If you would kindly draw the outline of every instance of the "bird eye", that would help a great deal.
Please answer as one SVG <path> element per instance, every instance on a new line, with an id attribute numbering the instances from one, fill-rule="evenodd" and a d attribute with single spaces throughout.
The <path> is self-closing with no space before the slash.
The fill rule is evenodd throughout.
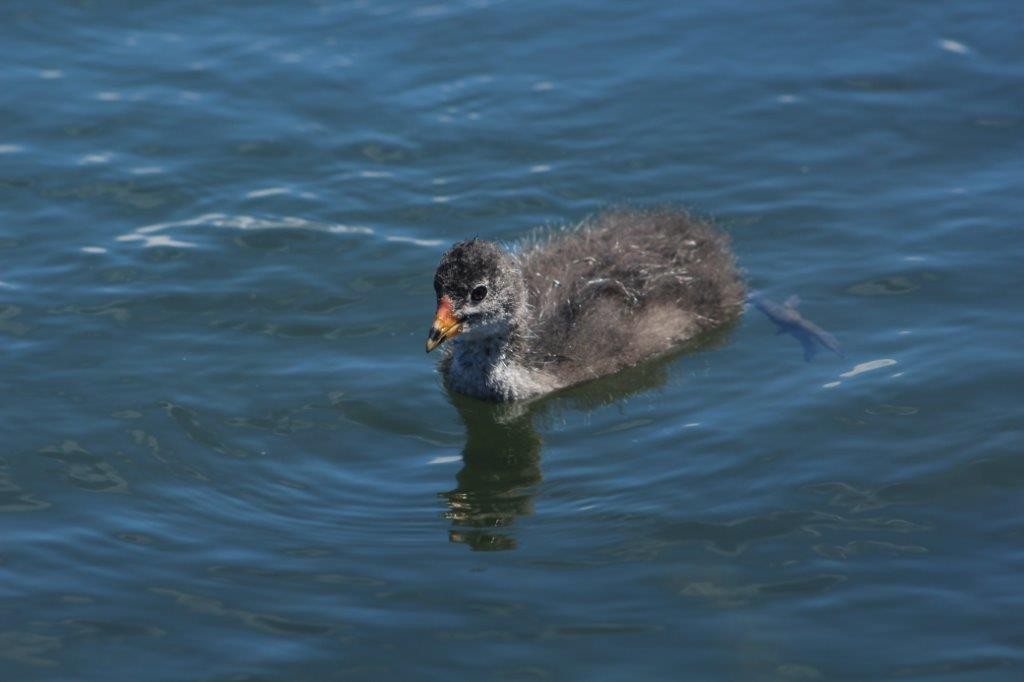
<path id="1" fill-rule="evenodd" d="M 486 286 L 481 285 L 474 288 L 471 293 L 471 299 L 473 303 L 478 303 L 484 299 L 487 293 L 487 289 Z"/>

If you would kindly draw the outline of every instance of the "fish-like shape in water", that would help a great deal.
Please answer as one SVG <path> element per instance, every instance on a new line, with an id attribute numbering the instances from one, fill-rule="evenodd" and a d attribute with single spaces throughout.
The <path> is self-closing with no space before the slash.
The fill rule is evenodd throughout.
<path id="1" fill-rule="evenodd" d="M 766 298 L 757 291 L 749 293 L 748 300 L 778 326 L 777 334 L 788 333 L 798 340 L 803 347 L 805 360 L 809 362 L 817 353 L 819 345 L 845 358 L 844 354 L 838 341 L 834 336 L 803 317 L 797 309 L 801 299 L 797 296 L 791 296 L 782 305 Z"/>

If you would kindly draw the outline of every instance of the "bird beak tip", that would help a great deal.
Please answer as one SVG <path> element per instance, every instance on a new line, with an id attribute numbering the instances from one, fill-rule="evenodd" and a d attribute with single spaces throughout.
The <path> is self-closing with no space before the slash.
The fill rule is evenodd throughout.
<path id="1" fill-rule="evenodd" d="M 442 297 L 439 303 L 437 311 L 426 342 L 426 352 L 429 353 L 446 340 L 455 336 L 460 333 L 462 325 L 458 322 L 453 313 L 451 301 L 446 297 Z"/>

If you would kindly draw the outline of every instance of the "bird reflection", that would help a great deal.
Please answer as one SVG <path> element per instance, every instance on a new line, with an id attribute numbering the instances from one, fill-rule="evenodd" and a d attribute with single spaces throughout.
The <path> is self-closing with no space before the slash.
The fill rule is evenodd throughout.
<path id="1" fill-rule="evenodd" d="M 453 527 L 449 534 L 450 541 L 464 543 L 474 550 L 512 550 L 516 545 L 514 536 L 506 530 L 516 517 L 532 513 L 533 487 L 541 481 L 540 460 L 541 438 L 534 428 L 532 406 L 488 403 L 449 392 L 451 401 L 458 411 L 467 429 L 467 438 L 463 453 L 463 466 L 456 476 L 457 487 L 440 495 L 446 499 L 449 508 L 445 516 L 452 521 Z"/>
<path id="2" fill-rule="evenodd" d="M 591 410 L 666 384 L 672 362 L 680 353 L 696 348 L 695 344 L 669 356 L 533 401 L 502 403 L 489 403 L 448 391 L 449 400 L 459 413 L 466 428 L 466 442 L 462 453 L 463 468 L 456 474 L 456 488 L 439 494 L 447 502 L 446 518 L 451 520 L 450 541 L 467 544 L 473 550 L 510 550 L 516 547 L 516 537 L 511 527 L 516 518 L 533 513 L 533 498 L 542 479 L 540 461 L 543 441 L 534 426 L 537 421 L 554 421 L 562 410 Z M 705 347 L 725 338 L 724 333 L 701 339 L 699 346 Z"/>

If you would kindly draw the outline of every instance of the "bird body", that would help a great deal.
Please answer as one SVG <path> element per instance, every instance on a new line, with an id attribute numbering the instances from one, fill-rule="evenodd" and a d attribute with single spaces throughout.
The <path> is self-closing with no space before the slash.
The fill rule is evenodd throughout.
<path id="1" fill-rule="evenodd" d="M 458 242 L 442 256 L 434 281 L 439 306 L 427 345 L 428 351 L 451 338 L 440 368 L 451 390 L 488 400 L 503 401 L 529 398 L 617 371 L 666 352 L 683 342 L 734 319 L 741 312 L 746 292 L 725 235 L 707 223 L 675 209 L 609 211 L 577 226 L 530 241 L 512 253 L 482 239 Z"/>

